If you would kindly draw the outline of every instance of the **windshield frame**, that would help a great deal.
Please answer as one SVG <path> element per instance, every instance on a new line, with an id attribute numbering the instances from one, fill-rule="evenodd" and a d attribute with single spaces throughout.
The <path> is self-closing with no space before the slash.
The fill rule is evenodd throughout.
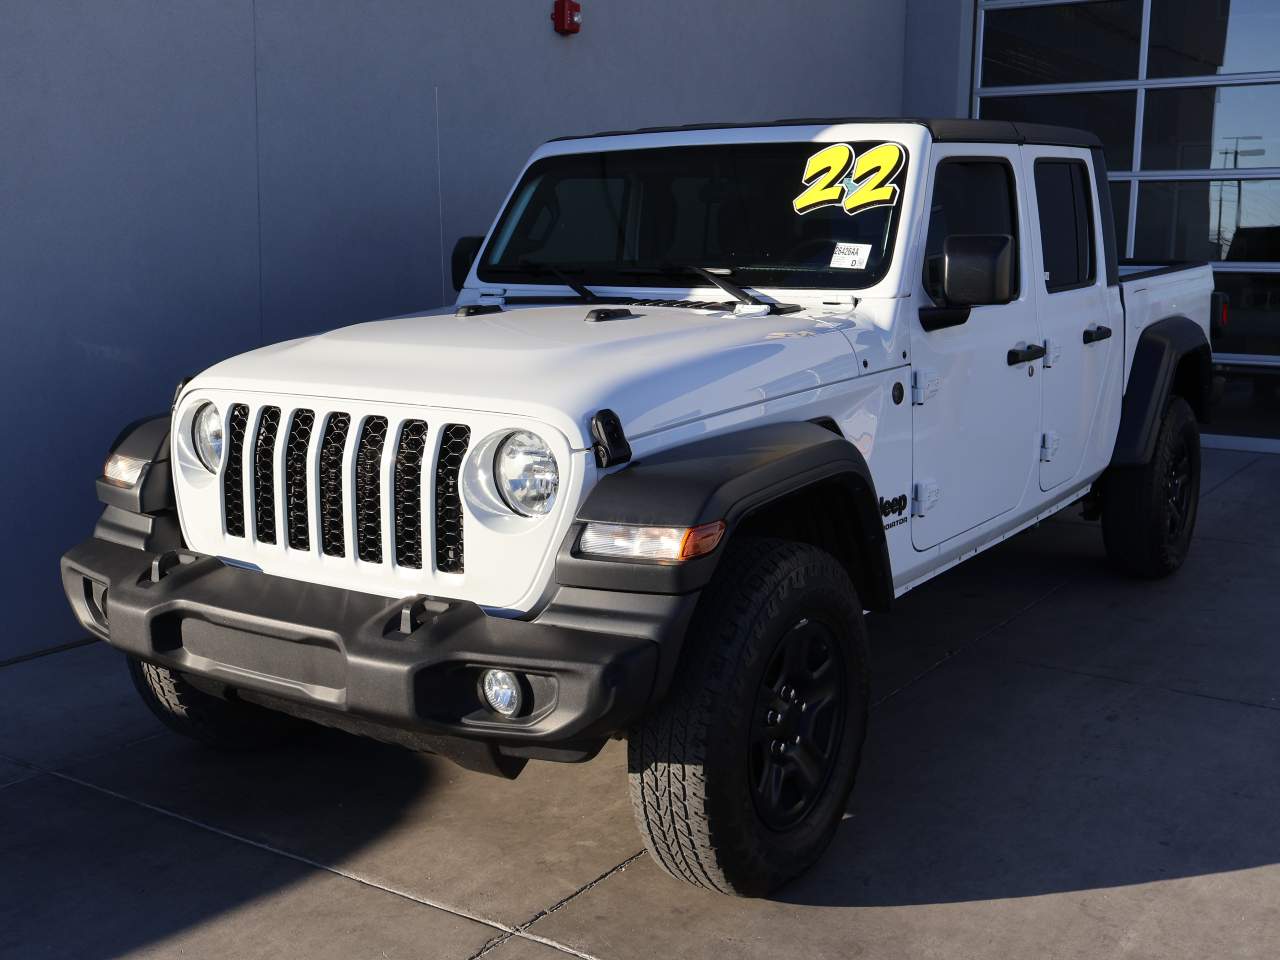
<path id="1" fill-rule="evenodd" d="M 782 136 L 717 140 L 662 137 L 659 142 L 639 142 L 636 136 L 619 137 L 619 143 L 584 140 L 549 144 L 535 153 L 511 189 L 473 265 L 473 275 L 481 284 L 504 287 L 561 287 L 565 278 L 602 290 L 696 289 L 711 285 L 691 280 L 690 267 L 712 268 L 745 289 L 856 292 L 863 295 L 900 269 L 898 246 L 904 222 L 910 222 L 913 190 L 919 186 L 916 164 L 919 143 L 912 137 L 903 137 L 899 125 L 871 125 L 844 126 L 839 138 Z M 670 270 L 652 269 L 663 265 L 624 263 L 614 272 L 594 271 L 585 264 L 530 261 L 532 269 L 522 272 L 516 264 L 501 265 L 488 263 L 496 244 L 509 242 L 530 197 L 532 183 L 549 165 L 565 159 L 656 150 L 665 152 L 714 148 L 737 149 L 794 144 L 803 163 L 805 147 L 812 154 L 837 143 L 868 144 L 891 143 L 902 151 L 901 163 L 885 181 L 895 184 L 900 196 L 890 205 L 881 260 L 873 269 L 805 268 L 794 265 L 785 268 L 727 263 L 670 263 Z M 800 179 L 803 166 L 797 172 L 795 186 L 798 195 L 810 181 Z M 545 264 L 563 268 L 564 278 L 551 277 Z M 812 281 L 805 282 L 806 273 L 812 273 Z"/>

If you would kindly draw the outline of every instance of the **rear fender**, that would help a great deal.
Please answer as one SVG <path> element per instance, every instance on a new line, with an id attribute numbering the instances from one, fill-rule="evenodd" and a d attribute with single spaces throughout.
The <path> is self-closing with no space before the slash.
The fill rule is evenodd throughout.
<path id="1" fill-rule="evenodd" d="M 1170 395 L 1175 392 L 1185 397 L 1201 421 L 1209 419 L 1212 391 L 1212 371 L 1210 346 L 1203 329 L 1187 317 L 1176 316 L 1163 319 L 1147 327 L 1139 337 L 1123 400 L 1121 420 L 1111 463 L 1115 466 L 1134 466 L 1148 463 L 1153 455 L 1161 421 Z"/>

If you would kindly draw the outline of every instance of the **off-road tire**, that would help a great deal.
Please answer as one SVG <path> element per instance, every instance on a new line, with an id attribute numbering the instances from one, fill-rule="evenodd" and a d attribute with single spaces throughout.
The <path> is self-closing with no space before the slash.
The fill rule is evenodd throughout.
<path id="1" fill-rule="evenodd" d="M 198 689 L 180 674 L 167 668 L 129 657 L 129 671 L 135 687 L 153 714 L 170 729 L 214 748 L 241 751 L 259 749 L 277 745 L 305 729 L 300 721 L 241 701 L 222 698 Z"/>
<path id="2" fill-rule="evenodd" d="M 1102 530 L 1108 558 L 1120 569 L 1132 575 L 1147 578 L 1165 577 L 1178 569 L 1184 561 L 1193 535 L 1200 491 L 1200 437 L 1195 417 L 1185 398 L 1175 395 L 1168 400 L 1157 438 L 1154 455 L 1147 465 L 1112 469 L 1106 476 L 1102 507 Z M 1186 478 L 1175 485 L 1175 475 L 1184 472 Z"/>
<path id="3" fill-rule="evenodd" d="M 628 750 L 630 792 L 637 824 L 653 860 L 674 878 L 735 896 L 763 896 L 807 869 L 828 846 L 845 811 L 861 757 L 869 702 L 866 632 L 860 602 L 847 573 L 833 557 L 815 547 L 778 540 L 750 539 L 731 542 L 714 579 L 699 604 L 667 699 L 629 732 Z M 843 705 L 831 704 L 827 728 L 839 731 L 838 746 L 830 748 L 823 787 L 813 790 L 809 808 L 793 826 L 779 830 L 766 824 L 751 778 L 761 762 L 750 732 L 762 691 L 797 629 L 813 630 L 812 623 L 831 634 L 823 649 L 837 649 L 842 658 L 834 668 L 844 693 Z"/>

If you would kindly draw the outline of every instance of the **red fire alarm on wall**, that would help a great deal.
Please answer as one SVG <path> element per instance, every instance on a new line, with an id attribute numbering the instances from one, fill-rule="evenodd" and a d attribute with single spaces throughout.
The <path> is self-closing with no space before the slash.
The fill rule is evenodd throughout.
<path id="1" fill-rule="evenodd" d="M 553 9 L 551 17 L 555 31 L 562 35 L 570 35 L 580 32 L 582 19 L 581 4 L 575 0 L 554 0 Z"/>

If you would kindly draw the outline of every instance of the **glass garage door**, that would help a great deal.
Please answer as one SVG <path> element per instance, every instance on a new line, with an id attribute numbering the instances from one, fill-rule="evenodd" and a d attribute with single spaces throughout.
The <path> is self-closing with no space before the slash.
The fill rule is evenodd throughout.
<path id="1" fill-rule="evenodd" d="M 977 117 L 1065 124 L 1094 130 L 1105 143 L 1119 245 L 1125 256 L 1137 260 L 1208 260 L 1214 265 L 1217 287 L 1228 301 L 1227 317 L 1214 333 L 1215 361 L 1228 376 L 1226 395 L 1213 429 L 1221 433 L 1280 439 L 1280 0 L 979 0 L 972 112 Z"/>

